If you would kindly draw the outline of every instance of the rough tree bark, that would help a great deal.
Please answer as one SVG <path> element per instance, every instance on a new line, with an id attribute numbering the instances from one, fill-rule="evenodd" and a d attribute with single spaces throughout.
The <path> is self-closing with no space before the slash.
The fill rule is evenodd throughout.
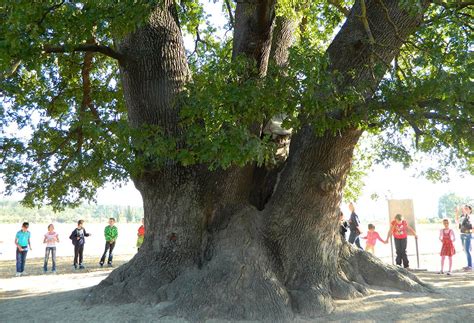
<path id="1" fill-rule="evenodd" d="M 247 58 L 253 58 L 259 71 L 260 76 L 264 76 L 267 69 L 269 56 L 271 48 L 273 23 L 275 18 L 275 6 L 276 0 L 250 0 L 237 3 L 235 15 L 235 26 L 233 44 L 233 57 L 244 54 Z"/>
<path id="2" fill-rule="evenodd" d="M 307 316 L 313 316 L 332 309 L 332 297 L 348 298 L 367 292 L 359 283 L 367 283 L 367 277 L 354 266 L 341 266 L 341 254 L 340 241 L 336 233 L 338 207 L 341 201 L 341 195 L 350 166 L 354 148 L 362 132 L 357 129 L 349 128 L 336 134 L 328 133 L 321 137 L 316 136 L 309 125 L 305 125 L 301 131 L 292 139 L 289 158 L 270 204 L 265 208 L 267 223 L 267 239 L 276 251 L 274 256 L 280 268 L 280 277 L 284 282 L 290 294 L 294 311 Z M 393 59 L 407 37 L 414 32 L 422 20 L 422 14 L 409 14 L 399 6 L 398 1 L 366 1 L 362 0 L 355 3 L 345 23 L 327 50 L 330 61 L 330 69 L 343 77 L 338 85 L 340 92 L 352 85 L 369 98 L 380 81 L 386 67 Z M 367 268 L 369 273 L 376 271 L 389 274 L 390 270 L 379 264 Z M 347 251 L 344 257 L 355 263 L 355 257 L 361 257 L 360 253 Z M 403 277 L 399 282 L 400 286 L 406 287 L 407 282 Z M 361 4 L 366 7 L 367 16 L 362 15 Z M 386 284 L 386 279 L 376 282 L 380 285 Z M 397 285 L 396 280 L 392 279 L 389 284 Z M 401 276 L 390 274 L 392 278 Z M 359 280 L 349 280 L 348 276 Z M 341 116 L 335 112 L 336 118 Z"/>
<path id="3" fill-rule="evenodd" d="M 138 254 L 127 264 L 113 271 L 109 277 L 91 291 L 87 300 L 92 304 L 100 302 L 139 302 L 162 303 L 161 314 L 177 315 L 193 320 L 202 320 L 207 318 L 282 321 L 291 320 L 298 314 L 309 317 L 331 312 L 334 298 L 351 298 L 367 293 L 369 284 L 422 291 L 426 286 L 413 275 L 404 270 L 383 264 L 374 257 L 342 243 L 337 233 L 337 213 L 346 176 L 350 168 L 353 150 L 361 134 L 360 130 L 352 128 L 316 137 L 310 125 L 305 125 L 292 139 L 289 158 L 261 212 L 249 203 L 251 171 L 234 168 L 227 172 L 210 172 L 203 166 L 183 167 L 170 161 L 159 171 L 152 167 L 133 179 L 143 198 L 146 230 L 145 243 Z M 175 136 L 186 130 L 178 127 L 178 107 L 174 99 L 189 77 L 184 48 L 173 0 L 167 0 L 150 16 L 148 25 L 127 36 L 118 49 L 125 58 L 121 64 L 123 87 L 131 125 L 138 128 L 151 124 L 160 126 L 167 135 Z M 332 69 L 345 76 L 339 86 L 341 91 L 350 86 L 359 87 L 369 97 L 382 76 L 372 68 L 391 61 L 408 35 L 414 32 L 421 20 L 421 14 L 411 14 L 402 9 L 395 0 L 365 0 L 370 34 L 361 18 L 361 2 L 357 0 L 347 20 L 328 50 Z M 234 56 L 242 54 L 256 61 L 260 76 L 265 75 L 270 49 L 275 1 L 238 1 L 235 19 Z M 291 35 L 283 32 L 295 25 L 276 29 L 275 59 L 285 62 Z"/>
<path id="4" fill-rule="evenodd" d="M 277 161 L 275 165 L 270 165 L 254 166 L 252 184 L 249 202 L 259 210 L 263 210 L 268 202 L 273 193 L 278 177 L 285 163 L 286 158 L 286 154 L 282 156 L 277 154 L 276 159 Z M 275 73 L 285 73 L 288 62 L 289 54 L 289 50 L 293 43 L 295 38 L 295 32 L 298 25 L 298 19 L 294 17 L 289 18 L 280 16 L 275 19 L 275 26 L 272 35 L 272 44 L 269 58 L 269 62 L 280 68 Z M 264 134 L 272 136 L 272 140 L 286 153 L 289 143 L 290 136 L 287 132 L 283 133 L 274 133 L 271 129 L 275 116 L 268 116 L 272 119 L 264 123 L 266 124 L 263 130 Z M 282 119 L 285 116 L 276 116 Z M 268 77 L 274 77 L 273 74 Z"/>

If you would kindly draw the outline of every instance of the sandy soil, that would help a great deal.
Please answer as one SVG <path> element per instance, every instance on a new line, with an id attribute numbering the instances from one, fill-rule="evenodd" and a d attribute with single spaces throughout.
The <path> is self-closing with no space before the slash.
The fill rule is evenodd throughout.
<path id="1" fill-rule="evenodd" d="M 136 304 L 97 306 L 88 307 L 82 304 L 90 287 L 96 285 L 110 273 L 111 269 L 98 267 L 96 258 L 87 258 L 85 263 L 87 268 L 82 271 L 71 269 L 71 257 L 59 258 L 58 275 L 41 274 L 41 259 L 30 259 L 26 267 L 31 269 L 26 277 L 13 277 L 12 261 L 0 261 L 0 322 L 69 322 L 73 321 L 88 322 L 185 322 L 185 320 L 160 314 L 166 304 L 150 305 Z M 416 274 L 435 288 L 435 293 L 409 293 L 391 290 L 374 290 L 372 294 L 360 299 L 348 301 L 337 301 L 337 309 L 330 315 L 313 320 L 311 322 L 345 321 L 385 322 L 390 321 L 422 321 L 451 322 L 472 321 L 474 306 L 474 272 L 467 273 L 456 271 L 452 276 L 440 275 L 433 272 L 420 272 Z M 119 265 L 130 259 L 131 255 L 115 256 L 115 265 Z M 308 322 L 298 318 L 296 322 Z M 208 322 L 220 322 L 218 319 Z"/>

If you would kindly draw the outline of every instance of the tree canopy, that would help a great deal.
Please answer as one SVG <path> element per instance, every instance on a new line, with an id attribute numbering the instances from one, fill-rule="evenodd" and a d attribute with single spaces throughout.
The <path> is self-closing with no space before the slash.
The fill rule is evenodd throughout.
<path id="1" fill-rule="evenodd" d="M 470 1 L 431 1 L 421 27 L 405 42 L 393 61 L 386 61 L 377 56 L 377 43 L 372 36 L 371 23 L 362 11 L 360 18 L 366 27 L 367 41 L 371 49 L 368 59 L 377 63 L 358 85 L 339 90 L 347 77 L 329 68 L 327 47 L 344 22 L 352 1 L 338 0 L 299 1 L 287 0 L 278 1 L 276 16 L 298 22 L 299 30 L 283 72 L 271 61 L 263 78 L 252 61 L 232 58 L 232 34 L 215 27 L 208 11 L 210 6 L 206 1 L 190 0 L 177 1 L 178 18 L 183 34 L 194 40 L 188 54 L 189 80 L 179 96 L 181 133 L 176 136 L 155 125 L 129 126 L 117 63 L 123 59 L 115 44 L 144 23 L 151 10 L 162 1 L 18 1 L 0 0 L 0 87 L 2 131 L 0 165 L 8 193 L 16 190 L 25 193 L 25 203 L 30 206 L 45 203 L 59 209 L 93 199 L 97 189 L 107 182 L 121 182 L 140 173 L 147 166 L 160 167 L 172 161 L 187 166 L 203 164 L 212 169 L 242 166 L 251 163 L 274 164 L 276 147 L 270 136 L 258 136 L 251 130 L 253 124 L 268 120 L 277 115 L 284 116 L 283 127 L 297 133 L 303 123 L 310 124 L 319 135 L 329 131 L 335 134 L 350 125 L 366 130 L 368 141 L 361 146 L 359 164 L 392 160 L 408 165 L 414 162 L 415 151 L 421 151 L 434 159 L 424 165 L 424 173 L 435 180 L 443 178 L 451 166 L 474 174 L 473 39 L 473 7 Z M 234 26 L 234 1 L 223 1 L 218 4 L 228 22 L 225 27 L 230 31 Z M 424 1 L 404 0 L 405 11 L 422 10 Z M 383 78 L 369 97 L 366 92 L 372 78 L 382 74 Z M 357 166 L 352 176 L 359 179 L 362 174 Z"/>

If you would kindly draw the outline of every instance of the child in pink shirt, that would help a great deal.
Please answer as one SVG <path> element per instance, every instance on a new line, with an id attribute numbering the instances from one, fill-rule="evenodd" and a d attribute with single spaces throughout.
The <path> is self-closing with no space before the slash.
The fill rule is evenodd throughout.
<path id="1" fill-rule="evenodd" d="M 374 254 L 374 250 L 377 239 L 384 243 L 388 243 L 386 241 L 382 240 L 378 232 L 375 231 L 375 227 L 373 224 L 369 224 L 368 227 L 368 231 L 365 237 L 362 237 L 362 239 L 367 239 L 365 251 L 369 252 L 373 254 Z"/>

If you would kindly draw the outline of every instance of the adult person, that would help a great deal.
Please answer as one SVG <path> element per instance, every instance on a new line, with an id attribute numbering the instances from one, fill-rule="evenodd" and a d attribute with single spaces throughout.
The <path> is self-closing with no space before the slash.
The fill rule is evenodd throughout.
<path id="1" fill-rule="evenodd" d="M 472 207 L 469 205 L 465 205 L 462 209 L 461 217 L 459 217 L 459 208 L 456 208 L 456 222 L 458 223 L 460 231 L 460 236 L 463 248 L 466 254 L 467 260 L 467 266 L 462 269 L 467 271 L 472 270 L 471 242 L 472 237 L 471 233 L 473 232 L 472 219 Z"/>
<path id="2" fill-rule="evenodd" d="M 349 227 L 350 233 L 348 241 L 349 243 L 354 244 L 360 249 L 362 250 L 363 249 L 360 244 L 360 241 L 359 236 L 361 233 L 360 225 L 360 221 L 358 216 L 355 212 L 355 208 L 353 202 L 349 203 L 348 207 L 351 213 L 349 221 Z"/>
<path id="3" fill-rule="evenodd" d="M 389 238 L 393 235 L 395 244 L 396 254 L 396 265 L 401 266 L 403 261 L 403 268 L 409 268 L 409 262 L 406 251 L 407 245 L 407 237 L 408 235 L 407 230 L 409 230 L 415 237 L 417 240 L 417 235 L 415 231 L 406 221 L 401 214 L 396 214 L 394 219 L 391 223 L 390 229 L 389 229 L 385 243 L 388 243 Z"/>

